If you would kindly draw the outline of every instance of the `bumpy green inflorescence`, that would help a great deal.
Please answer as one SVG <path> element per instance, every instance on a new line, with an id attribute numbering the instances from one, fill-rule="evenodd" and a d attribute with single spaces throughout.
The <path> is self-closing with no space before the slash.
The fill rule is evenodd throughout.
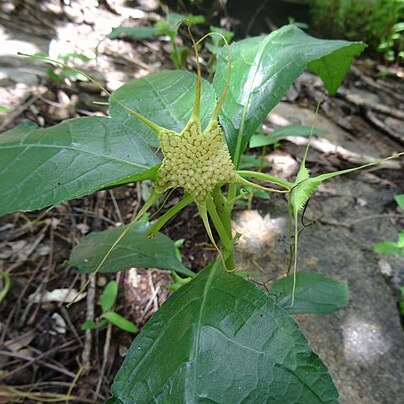
<path id="1" fill-rule="evenodd" d="M 185 129 L 180 134 L 171 131 L 161 132 L 160 139 L 161 149 L 164 155 L 164 159 L 157 176 L 156 187 L 161 193 L 168 189 L 180 187 L 187 193 L 193 196 L 196 202 L 204 202 L 215 187 L 235 180 L 236 174 L 221 128 L 218 123 L 212 123 L 202 134 L 196 121 L 190 121 Z"/>

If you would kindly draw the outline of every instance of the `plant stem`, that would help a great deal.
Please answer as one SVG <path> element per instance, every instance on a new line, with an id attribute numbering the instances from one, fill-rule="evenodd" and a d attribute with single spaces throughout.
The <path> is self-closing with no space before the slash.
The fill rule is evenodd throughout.
<path id="1" fill-rule="evenodd" d="M 9 273 L 7 272 L 0 271 L 0 277 L 2 277 L 4 282 L 3 287 L 0 291 L 0 303 L 1 303 L 3 299 L 4 299 L 9 291 L 11 283 Z"/>
<path id="2" fill-rule="evenodd" d="M 255 178 L 272 183 L 277 184 L 288 190 L 292 190 L 293 184 L 287 181 L 274 176 L 259 172 L 242 170 L 238 170 L 237 173 L 242 177 L 250 177 Z"/>
<path id="3" fill-rule="evenodd" d="M 212 216 L 210 210 L 209 213 L 219 235 L 226 250 L 226 267 L 234 270 L 234 246 L 232 234 L 231 223 L 231 215 L 232 209 L 230 209 L 226 199 L 218 187 L 212 193 L 215 210 L 216 215 L 217 215 L 216 219 L 220 220 L 221 226 L 226 235 L 227 247 L 226 246 Z"/>
<path id="4" fill-rule="evenodd" d="M 148 237 L 152 237 L 154 233 L 158 232 L 170 219 L 193 201 L 193 197 L 191 195 L 187 195 L 179 202 L 164 213 L 151 227 L 147 233 Z"/>
<path id="5" fill-rule="evenodd" d="M 229 189 L 227 197 L 227 208 L 231 213 L 232 211 L 234 206 L 234 202 L 236 198 L 237 190 L 237 185 L 236 183 L 232 183 L 229 185 Z"/>
<path id="6" fill-rule="evenodd" d="M 207 208 L 209 215 L 222 242 L 223 246 L 226 250 L 231 250 L 233 245 L 232 241 L 229 237 L 220 217 L 217 212 L 216 207 L 212 199 L 210 197 L 207 201 Z"/>

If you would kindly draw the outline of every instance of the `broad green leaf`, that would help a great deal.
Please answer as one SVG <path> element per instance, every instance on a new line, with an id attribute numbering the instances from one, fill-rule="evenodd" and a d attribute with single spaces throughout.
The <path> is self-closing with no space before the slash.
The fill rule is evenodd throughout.
<path id="1" fill-rule="evenodd" d="M 162 233 L 156 233 L 153 238 L 149 239 L 146 235 L 150 224 L 142 220 L 135 224 L 115 247 L 100 269 L 100 272 L 115 272 L 129 269 L 133 267 L 158 268 L 172 270 L 190 276 L 194 276 L 194 273 L 184 266 L 178 259 L 175 246 L 173 241 Z M 77 268 L 79 272 L 90 273 L 94 271 L 98 266 L 111 247 L 127 226 L 121 226 L 116 228 L 112 228 L 102 232 L 88 234 L 80 244 L 73 248 L 69 260 L 69 264 Z"/>
<path id="2" fill-rule="evenodd" d="M 199 402 L 226 403 L 336 403 L 338 394 L 324 364 L 313 352 L 293 319 L 252 283 L 219 268 L 215 263 L 207 267 L 189 283 L 183 286 L 169 298 L 145 326 L 132 345 L 112 386 L 113 402 L 125 403 L 195 403 Z"/>
<path id="3" fill-rule="evenodd" d="M 396 195 L 395 198 L 396 202 L 400 208 L 404 208 L 404 194 L 398 194 L 400 195 Z"/>
<path id="4" fill-rule="evenodd" d="M 270 292 L 276 296 L 278 304 L 291 314 L 327 314 L 339 309 L 345 307 L 348 302 L 348 289 L 346 281 L 337 281 L 315 272 L 306 270 L 297 272 L 296 277 L 296 286 L 294 303 L 291 307 L 293 284 L 293 275 L 280 279 L 274 282 Z"/>
<path id="5" fill-rule="evenodd" d="M 150 175 L 151 169 L 160 162 L 157 156 L 142 140 L 139 136 L 128 128 L 106 117 L 86 117 L 66 121 L 50 128 L 33 130 L 32 126 L 20 126 L 0 136 L 0 175 L 2 179 L 0 183 L 0 214 L 18 211 L 29 211 L 44 208 L 92 193 L 107 186 L 113 182 L 125 182 L 146 178 Z"/>
<path id="6" fill-rule="evenodd" d="M 306 34 L 295 26 L 291 25 L 281 28 L 267 36 L 250 38 L 234 43 L 230 46 L 231 58 L 231 75 L 230 86 L 221 113 L 220 118 L 234 162 L 238 165 L 240 157 L 256 129 L 273 107 L 279 102 L 290 86 L 307 67 L 319 75 L 330 93 L 334 93 L 337 89 L 353 60 L 365 47 L 364 43 L 333 40 L 323 40 L 314 38 Z M 223 48 L 219 58 L 213 83 L 218 95 L 222 92 L 226 84 L 227 76 L 227 49 Z"/>
<path id="7" fill-rule="evenodd" d="M 158 30 L 153 27 L 117 27 L 112 29 L 109 35 L 108 33 L 108 38 L 113 39 L 120 37 L 128 37 L 140 39 L 150 38 L 158 34 Z"/>
<path id="8" fill-rule="evenodd" d="M 288 126 L 277 128 L 267 135 L 259 134 L 255 133 L 251 138 L 249 143 L 249 147 L 252 148 L 261 147 L 274 144 L 291 136 L 301 136 L 303 137 L 310 136 L 310 134 L 319 134 L 323 132 L 323 130 L 319 128 L 313 128 L 309 126 L 299 125 L 288 125 Z"/>
<path id="9" fill-rule="evenodd" d="M 104 318 L 117 327 L 123 330 L 128 332 L 135 333 L 137 332 L 137 328 L 135 324 L 132 322 L 126 319 L 122 316 L 115 312 L 109 312 L 103 313 L 102 316 Z"/>
<path id="10" fill-rule="evenodd" d="M 118 289 L 118 283 L 115 281 L 110 281 L 105 287 L 103 292 L 100 297 L 100 304 L 103 312 L 105 312 L 111 309 L 114 305 L 117 297 Z"/>
<path id="11" fill-rule="evenodd" d="M 110 102 L 110 113 L 112 118 L 131 128 L 136 134 L 141 135 L 146 142 L 154 146 L 158 146 L 158 141 L 155 134 L 115 101 L 113 98 L 157 124 L 168 129 L 181 132 L 184 128 L 191 114 L 195 95 L 196 75 L 183 71 L 166 71 L 164 72 L 154 73 L 139 79 L 129 81 L 113 92 Z M 201 115 L 202 128 L 206 126 L 211 116 L 216 103 L 215 92 L 211 84 L 204 80 L 202 82 Z"/>

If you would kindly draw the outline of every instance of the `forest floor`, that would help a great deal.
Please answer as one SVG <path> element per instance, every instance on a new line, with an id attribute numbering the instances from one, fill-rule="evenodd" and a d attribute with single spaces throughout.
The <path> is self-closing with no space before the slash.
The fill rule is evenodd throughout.
<path id="1" fill-rule="evenodd" d="M 81 326 L 90 316 L 99 317 L 98 299 L 107 281 L 118 279 L 120 292 L 117 309 L 140 328 L 169 296 L 169 290 L 164 286 L 172 281 L 166 271 L 135 268 L 121 274 L 99 275 L 90 285 L 85 298 L 66 310 L 64 297 L 49 294 L 58 290 L 79 289 L 89 278 L 65 266 L 71 250 L 86 234 L 129 222 L 141 205 L 151 185 L 143 183 L 101 192 L 81 199 L 64 203 L 47 211 L 7 215 L 0 219 L 0 269 L 11 276 L 11 289 L 0 305 L 0 402 L 64 401 L 67 393 L 70 401 L 101 403 L 109 396 L 109 387 L 134 337 L 111 326 L 95 331 L 82 331 Z M 170 43 L 164 38 L 135 40 L 105 39 L 113 28 L 122 24 L 129 26 L 151 25 L 164 15 L 157 1 L 143 1 L 135 8 L 124 7 L 119 1 L 113 7 L 107 2 L 76 1 L 68 3 L 48 0 L 41 2 L 28 1 L 16 8 L 9 2 L 0 3 L 0 133 L 28 118 L 43 128 L 66 119 L 86 115 L 107 115 L 107 108 L 93 102 L 108 100 L 93 84 L 64 76 L 60 70 L 16 55 L 17 51 L 30 54 L 41 52 L 56 58 L 75 53 L 81 56 L 68 60 L 113 90 L 130 79 L 173 67 L 169 57 Z M 336 96 L 328 97 L 319 79 L 309 73 L 304 73 L 264 123 L 263 130 L 269 132 L 276 127 L 294 124 L 312 125 L 317 103 L 322 102 L 314 126 L 322 128 L 326 134 L 314 138 L 308 160 L 313 173 L 327 172 L 366 163 L 404 150 L 404 98 L 403 69 L 363 58 L 356 62 Z M 371 243 L 395 238 L 404 225 L 404 213 L 395 206 L 394 195 L 404 193 L 403 159 L 392 161 L 368 172 L 351 175 L 345 187 L 339 179 L 320 189 L 307 216 L 317 222 L 309 231 L 329 230 L 330 241 L 338 233 L 357 244 L 358 252 L 351 260 L 366 251 L 375 266 L 369 280 L 385 289 L 387 313 L 394 317 L 394 324 L 387 327 L 399 330 L 392 339 L 403 338 L 397 308 L 398 288 L 404 284 L 404 265 L 402 260 L 374 255 Z M 245 236 L 239 242 L 239 257 L 245 268 L 260 268 L 256 281 L 260 283 L 285 271 L 284 234 L 281 226 L 270 236 L 267 229 L 286 213 L 284 197 L 275 197 L 270 201 L 254 198 L 239 206 L 234 219 L 234 228 Z M 174 240 L 184 240 L 180 248 L 185 265 L 197 272 L 215 255 L 194 208 L 190 207 L 163 230 Z M 307 139 L 293 136 L 274 147 L 251 148 L 247 153 L 262 161 L 262 170 L 291 179 L 296 173 Z M 322 264 L 321 237 L 313 234 L 319 245 L 315 247 L 303 238 L 302 248 L 312 248 L 310 255 L 302 251 L 305 265 L 321 269 L 323 265 L 335 265 L 336 261 Z M 273 261 L 275 270 L 266 270 L 267 253 L 272 250 L 274 236 L 281 253 Z M 209 53 L 204 49 L 201 54 L 205 75 Z M 343 392 L 347 403 L 349 397 L 363 397 L 367 394 Z M 313 328 L 304 317 L 301 322 L 313 336 Z M 187 68 L 194 71 L 196 59 L 190 56 Z M 346 375 L 334 370 L 336 378 L 342 384 Z M 331 272 L 338 277 L 350 277 L 343 272 Z M 203 34 L 204 26 L 196 27 L 196 35 Z M 374 302 L 363 302 L 359 296 L 360 304 L 372 306 Z M 61 82 L 55 82 L 55 74 L 61 75 Z M 364 370 L 362 362 L 358 368 L 358 375 Z M 346 254 L 341 247 L 336 249 L 340 255 Z M 165 209 L 176 202 L 175 196 Z M 185 35 L 180 41 L 189 42 Z"/>

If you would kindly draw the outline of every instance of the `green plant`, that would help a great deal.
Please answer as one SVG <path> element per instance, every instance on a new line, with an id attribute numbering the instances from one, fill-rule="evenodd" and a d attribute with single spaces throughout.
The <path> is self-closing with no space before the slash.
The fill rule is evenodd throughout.
<path id="1" fill-rule="evenodd" d="M 0 271 L 0 276 L 2 280 L 0 292 L 0 303 L 4 300 L 8 293 L 9 292 L 11 283 L 10 282 L 10 277 L 8 273 L 1 270 Z"/>
<path id="2" fill-rule="evenodd" d="M 404 59 L 404 40 L 402 32 L 404 31 L 404 21 L 400 21 L 394 25 L 386 36 L 382 38 L 379 44 L 377 49 L 384 54 L 386 59 L 389 61 L 393 61 L 396 59 Z"/>
<path id="3" fill-rule="evenodd" d="M 114 272 L 134 267 L 156 267 L 175 272 L 175 292 L 144 327 L 132 346 L 113 384 L 110 403 L 211 401 L 218 402 L 336 402 L 338 393 L 325 366 L 313 352 L 296 324 L 287 313 L 328 313 L 345 305 L 348 297 L 346 284 L 308 271 L 297 272 L 298 215 L 322 181 L 371 165 L 310 177 L 304 158 L 294 183 L 260 172 L 240 170 L 243 153 L 256 129 L 306 67 L 319 75 L 330 93 L 335 93 L 353 60 L 364 48 L 364 43 L 321 40 L 309 36 L 294 26 L 287 26 L 264 37 L 250 38 L 233 44 L 219 53 L 213 83 L 202 80 L 198 63 L 196 75 L 183 71 L 160 72 L 127 83 L 110 95 L 110 117 L 88 117 L 69 120 L 48 129 L 38 129 L 31 123 L 26 122 L 0 136 L 0 157 L 2 174 L 0 212 L 26 211 L 44 208 L 103 189 L 147 179 L 155 181 L 151 194 L 133 221 L 127 225 L 88 235 L 72 252 L 69 263 L 83 273 Z M 245 187 L 272 192 L 283 192 L 288 196 L 294 249 L 294 272 L 289 277 L 273 282 L 269 296 L 238 272 L 234 254 L 234 244 L 241 235 L 231 232 L 231 215 L 240 190 Z M 175 243 L 159 231 L 166 222 L 191 203 L 195 203 L 210 240 L 219 255 L 196 275 L 180 261 Z M 142 218 L 149 208 L 173 187 L 183 190 L 183 198 L 152 223 Z M 198 41 L 194 47 L 198 61 Z M 162 155 L 152 149 L 160 147 Z"/>
<path id="4" fill-rule="evenodd" d="M 100 317 L 100 321 L 96 322 L 92 320 L 88 320 L 82 324 L 81 328 L 82 330 L 95 329 L 102 328 L 110 323 L 123 330 L 129 332 L 133 333 L 137 332 L 137 328 L 135 324 L 114 311 L 113 308 L 116 302 L 118 294 L 118 283 L 115 281 L 110 281 L 105 287 L 103 292 L 100 297 L 100 301 L 99 303 L 102 310 Z"/>
<path id="5" fill-rule="evenodd" d="M 398 235 L 398 240 L 395 242 L 385 241 L 374 244 L 373 248 L 376 253 L 381 254 L 393 254 L 401 256 L 404 256 L 404 230 L 401 230 Z M 399 290 L 400 296 L 399 300 L 398 305 L 399 312 L 402 318 L 404 318 L 404 286 L 400 286 Z M 399 208 L 404 209 L 404 194 L 395 195 L 395 199 Z"/>
<path id="6" fill-rule="evenodd" d="M 249 148 L 254 148 L 277 144 L 279 142 L 291 136 L 309 136 L 312 134 L 320 134 L 323 132 L 321 129 L 308 126 L 300 125 L 290 125 L 274 129 L 268 136 L 262 133 L 255 133 L 251 138 L 249 144 Z"/>
<path id="7" fill-rule="evenodd" d="M 399 308 L 399 312 L 402 317 L 404 317 L 404 286 L 400 287 L 400 293 Z"/>
<path id="8" fill-rule="evenodd" d="M 75 71 L 63 66 L 69 64 L 74 60 L 78 60 L 82 62 L 89 62 L 91 59 L 83 54 L 79 53 L 72 52 L 68 53 L 60 53 L 58 52 L 51 58 L 58 63 L 55 63 L 50 60 L 51 56 L 44 53 L 39 53 L 35 54 L 32 58 L 44 58 L 52 67 L 47 70 L 47 74 L 50 80 L 57 84 L 65 83 L 66 79 L 69 79 L 73 81 L 87 81 L 86 77 L 78 71 Z"/>
<path id="9" fill-rule="evenodd" d="M 315 27 L 328 33 L 337 36 L 343 35 L 349 39 L 356 39 L 360 38 L 366 41 L 370 45 L 372 49 L 381 52 L 387 61 L 392 61 L 403 57 L 404 45 L 403 39 L 401 33 L 403 29 L 404 13 L 404 0 L 310 0 L 310 4 L 312 17 L 312 22 Z"/>
<path id="10" fill-rule="evenodd" d="M 12 108 L 7 106 L 0 105 L 0 114 L 8 112 L 12 110 Z"/>
<path id="11" fill-rule="evenodd" d="M 114 28 L 108 36 L 109 39 L 114 39 L 120 37 L 128 37 L 138 39 L 142 39 L 151 38 L 157 36 L 168 36 L 172 49 L 170 53 L 171 60 L 177 69 L 184 69 L 185 67 L 186 59 L 191 50 L 187 47 L 179 47 L 177 44 L 178 29 L 182 22 L 186 21 L 189 26 L 200 24 L 204 22 L 205 20 L 203 16 L 197 16 L 190 14 L 185 16 L 174 12 L 169 12 L 166 17 L 167 18 L 158 21 L 151 27 L 122 27 L 122 26 Z"/>
<path id="12" fill-rule="evenodd" d="M 374 244 L 374 251 L 379 254 L 395 254 L 399 255 L 404 256 L 404 230 L 400 230 L 398 237 L 398 240 L 395 242 L 385 241 Z M 399 194 L 401 195 L 396 195 L 395 199 L 397 203 L 400 208 L 404 208 L 404 194 Z"/>

